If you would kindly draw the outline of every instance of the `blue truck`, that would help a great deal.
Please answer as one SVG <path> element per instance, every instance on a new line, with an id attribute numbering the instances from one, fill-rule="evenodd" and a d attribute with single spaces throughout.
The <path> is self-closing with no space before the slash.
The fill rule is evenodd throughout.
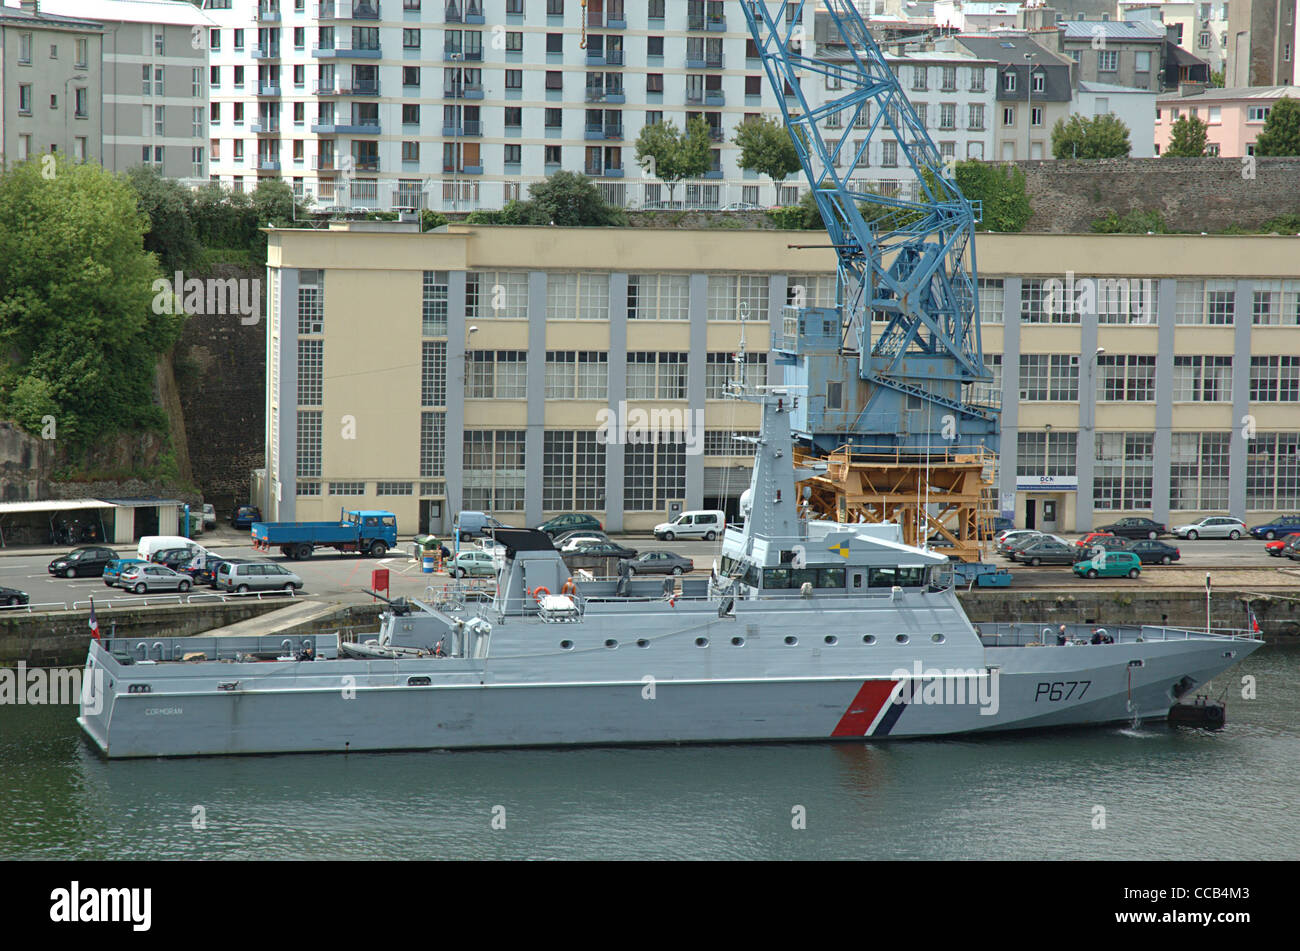
<path id="1" fill-rule="evenodd" d="M 331 522 L 255 522 L 250 526 L 254 549 L 265 551 L 278 547 L 281 554 L 294 559 L 310 558 L 316 548 L 333 548 L 342 552 L 358 552 L 364 556 L 381 557 L 396 546 L 396 515 L 390 511 L 374 510 L 343 510 L 339 520 Z"/>

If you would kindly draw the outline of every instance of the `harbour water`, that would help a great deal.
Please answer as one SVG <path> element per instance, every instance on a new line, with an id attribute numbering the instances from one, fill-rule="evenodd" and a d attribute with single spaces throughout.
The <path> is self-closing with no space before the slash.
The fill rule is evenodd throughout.
<path id="1" fill-rule="evenodd" d="M 1169 728 L 1163 721 L 1120 727 L 930 741 L 277 756 L 105 762 L 81 737 L 70 706 L 0 706 L 0 858 L 99 859 L 891 859 L 1005 858 L 1010 859 L 1294 859 L 1300 856 L 1300 645 L 1267 646 L 1215 681 L 1212 694 L 1227 690 L 1228 727 L 1219 733 Z M 1255 699 L 1242 699 L 1242 677 L 1254 677 Z"/>

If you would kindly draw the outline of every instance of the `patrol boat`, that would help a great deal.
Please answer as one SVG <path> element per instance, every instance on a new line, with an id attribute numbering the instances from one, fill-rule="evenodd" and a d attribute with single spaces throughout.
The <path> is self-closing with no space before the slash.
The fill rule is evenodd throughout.
<path id="1" fill-rule="evenodd" d="M 800 515 L 789 420 L 797 398 L 787 389 L 771 388 L 749 396 L 763 405 L 744 526 L 726 528 L 720 563 L 709 578 L 574 580 L 547 535 L 533 530 L 497 530 L 505 555 L 492 600 L 478 603 L 453 588 L 434 601 L 392 601 L 373 642 L 354 646 L 332 636 L 114 638 L 91 642 L 78 723 L 108 757 L 699 742 L 844 740 L 851 741 L 1096 724 L 1165 716 L 1179 698 L 1257 649 L 1261 640 L 1152 626 L 1050 629 L 1014 623 L 972 625 L 958 602 L 946 556 L 903 544 L 897 525 L 837 524 Z"/>

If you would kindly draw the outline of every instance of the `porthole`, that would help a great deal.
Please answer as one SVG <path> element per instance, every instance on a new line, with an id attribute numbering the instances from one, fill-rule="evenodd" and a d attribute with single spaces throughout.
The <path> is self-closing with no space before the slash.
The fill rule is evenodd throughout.
<path id="1" fill-rule="evenodd" d="M 707 647 L 709 642 L 707 638 L 702 636 L 695 639 L 695 645 L 698 647 Z"/>
<path id="2" fill-rule="evenodd" d="M 908 635 L 904 634 L 899 634 L 894 638 L 898 644 L 906 644 L 910 641 Z"/>
<path id="3" fill-rule="evenodd" d="M 640 648 L 649 648 L 650 643 L 647 639 L 641 638 L 636 641 L 636 645 Z"/>
<path id="4" fill-rule="evenodd" d="M 784 643 L 788 646 L 797 646 L 798 640 L 796 636 L 791 635 L 784 638 Z"/>
<path id="5" fill-rule="evenodd" d="M 941 644 L 945 642 L 945 636 L 941 633 L 936 633 L 931 636 L 931 641 L 937 644 Z"/>
<path id="6" fill-rule="evenodd" d="M 838 643 L 838 638 L 833 635 L 826 635 L 824 639 L 825 644 L 829 646 L 833 646 Z"/>
<path id="7" fill-rule="evenodd" d="M 876 636 L 868 634 L 867 635 L 863 635 L 862 640 L 865 645 L 873 645 L 876 641 Z"/>
<path id="8" fill-rule="evenodd" d="M 736 636 L 730 639 L 733 646 L 741 647 L 746 643 L 744 638 L 740 636 Z"/>
<path id="9" fill-rule="evenodd" d="M 560 646 L 562 650 L 572 650 L 574 646 L 573 642 L 570 640 L 564 640 L 560 642 Z"/>
<path id="10" fill-rule="evenodd" d="M 618 647 L 618 641 L 614 639 L 608 639 L 604 642 L 606 648 L 614 649 Z"/>

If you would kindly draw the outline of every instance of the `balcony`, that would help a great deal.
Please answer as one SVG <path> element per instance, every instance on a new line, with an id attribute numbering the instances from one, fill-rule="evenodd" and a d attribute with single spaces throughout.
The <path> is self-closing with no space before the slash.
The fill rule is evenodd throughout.
<path id="1" fill-rule="evenodd" d="M 719 142 L 723 141 L 725 133 L 723 129 L 718 127 L 709 127 L 709 137 L 712 141 Z"/>
<path id="2" fill-rule="evenodd" d="M 378 157 L 361 159 L 354 157 L 352 161 L 352 170 L 359 171 L 376 172 L 380 170 L 380 165 Z"/>
<path id="3" fill-rule="evenodd" d="M 586 102 L 599 102 L 611 104 L 624 104 L 626 98 L 623 89 L 608 91 L 592 87 L 588 87 L 586 91 Z"/>
<path id="4" fill-rule="evenodd" d="M 381 125 L 377 122 L 372 123 L 344 124 L 337 124 L 334 128 L 336 134 L 367 136 L 377 136 L 381 134 Z"/>
<path id="5" fill-rule="evenodd" d="M 705 105 L 712 106 L 725 106 L 725 93 L 721 90 L 706 90 L 704 100 Z"/>
<path id="6" fill-rule="evenodd" d="M 256 15 L 257 22 L 279 22 L 281 18 L 280 10 L 276 7 L 264 6 L 259 6 Z"/>
<path id="7" fill-rule="evenodd" d="M 313 134 L 326 135 L 331 135 L 336 134 L 337 128 L 333 121 L 328 122 L 311 124 L 310 130 Z"/>
<path id="8" fill-rule="evenodd" d="M 356 81 L 351 83 L 351 90 L 342 92 L 343 95 L 364 96 L 380 96 L 380 82 L 377 80 L 365 80 L 363 81 Z"/>
<path id="9" fill-rule="evenodd" d="M 454 137 L 462 135 L 462 127 L 458 125 L 445 123 L 442 127 L 442 135 L 445 137 Z"/>
<path id="10" fill-rule="evenodd" d="M 462 128 L 462 135 L 469 136 L 481 137 L 483 133 L 483 123 L 479 120 L 464 120 Z"/>
<path id="11" fill-rule="evenodd" d="M 584 135 L 585 140 L 592 141 L 603 141 L 605 137 L 605 132 L 603 126 L 587 126 Z"/>
<path id="12" fill-rule="evenodd" d="M 312 169 L 318 171 L 333 171 L 337 170 L 336 161 L 334 156 L 314 156 L 312 162 Z"/>
<path id="13" fill-rule="evenodd" d="M 380 3 L 376 0 L 358 0 L 352 5 L 351 14 L 352 19 L 376 20 L 380 19 Z"/>
<path id="14" fill-rule="evenodd" d="M 458 83 L 444 87 L 443 98 L 484 99 L 484 93 L 481 83 Z"/>
<path id="15" fill-rule="evenodd" d="M 258 96 L 263 97 L 279 97 L 281 94 L 281 88 L 278 82 L 265 82 L 258 85 Z"/>
<path id="16" fill-rule="evenodd" d="M 606 61 L 604 53 L 600 51 L 593 51 L 589 50 L 586 55 L 586 66 L 604 66 Z"/>
<path id="17" fill-rule="evenodd" d="M 280 133 L 280 125 L 278 119 L 264 118 L 260 118 L 249 126 L 250 132 L 255 135 L 273 135 Z"/>
<path id="18" fill-rule="evenodd" d="M 258 167 L 259 171 L 272 171 L 277 172 L 281 170 L 281 164 L 279 160 L 266 158 L 259 158 Z"/>
<path id="19" fill-rule="evenodd" d="M 348 93 L 351 89 L 345 88 L 349 84 L 344 80 L 335 79 L 326 81 L 316 80 L 313 83 L 312 89 L 314 95 L 323 96 L 343 95 Z"/>
<path id="20" fill-rule="evenodd" d="M 312 50 L 313 57 L 320 58 L 357 58 L 378 59 L 382 56 L 380 46 L 368 47 L 353 47 L 350 43 L 346 44 L 338 43 L 330 47 L 322 47 L 318 45 L 313 45 Z"/>
<path id="21" fill-rule="evenodd" d="M 705 26 L 706 31 L 711 32 L 726 32 L 726 20 L 725 15 L 714 14 L 708 16 Z"/>
<path id="22" fill-rule="evenodd" d="M 704 31 L 706 21 L 704 15 L 693 15 L 688 18 L 687 30 L 691 31 Z"/>
<path id="23" fill-rule="evenodd" d="M 281 56 L 279 44 L 271 44 L 266 46 L 257 46 L 252 48 L 251 53 L 251 57 L 255 60 L 277 59 Z"/>
<path id="24" fill-rule="evenodd" d="M 624 65 L 624 51 L 620 49 L 616 50 L 607 50 L 604 55 L 606 65 L 619 66 Z"/>
<path id="25" fill-rule="evenodd" d="M 458 169 L 453 165 L 444 165 L 442 170 L 444 175 L 453 175 L 457 174 L 470 175 L 483 175 L 483 167 L 480 165 L 466 165 Z"/>
<path id="26" fill-rule="evenodd" d="M 703 61 L 703 68 L 717 69 L 721 69 L 725 68 L 724 63 L 724 57 L 720 55 L 708 57 Z"/>

